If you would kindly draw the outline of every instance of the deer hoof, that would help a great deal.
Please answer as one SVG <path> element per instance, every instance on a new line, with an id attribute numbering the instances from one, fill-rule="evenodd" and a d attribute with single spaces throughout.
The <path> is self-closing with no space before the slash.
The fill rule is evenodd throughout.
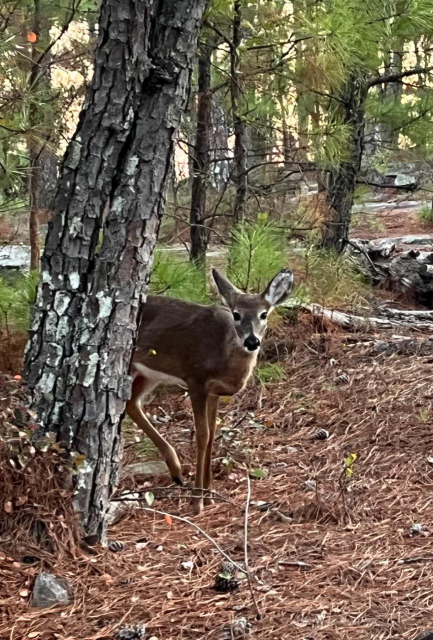
<path id="1" fill-rule="evenodd" d="M 172 476 L 172 480 L 175 484 L 179 486 L 183 486 L 184 484 L 183 480 L 181 476 Z"/>

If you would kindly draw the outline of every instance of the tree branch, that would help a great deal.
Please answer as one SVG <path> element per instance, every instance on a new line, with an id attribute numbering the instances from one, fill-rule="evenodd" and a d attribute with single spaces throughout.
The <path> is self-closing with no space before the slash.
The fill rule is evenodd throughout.
<path id="1" fill-rule="evenodd" d="M 427 73 L 432 70 L 433 70 L 433 66 L 428 66 L 430 67 L 412 69 L 398 73 L 382 76 L 378 76 L 372 79 L 367 83 L 367 87 L 370 88 L 381 84 L 385 84 L 399 81 L 406 77 L 419 74 Z"/>

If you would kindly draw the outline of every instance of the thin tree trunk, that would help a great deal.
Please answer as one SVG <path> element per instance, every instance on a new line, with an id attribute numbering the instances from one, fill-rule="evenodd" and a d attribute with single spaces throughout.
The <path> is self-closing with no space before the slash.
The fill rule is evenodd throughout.
<path id="1" fill-rule="evenodd" d="M 398 148 L 398 144 L 399 132 L 394 123 L 380 123 L 380 136 L 381 146 L 388 150 Z M 401 103 L 403 88 L 402 82 L 391 82 L 384 85 L 381 92 L 381 100 L 396 107 Z M 395 51 L 389 53 L 389 63 L 385 70 L 386 75 L 401 73 L 403 68 L 403 53 L 399 51 Z"/>
<path id="2" fill-rule="evenodd" d="M 195 144 L 193 159 L 193 171 L 190 216 L 190 240 L 191 246 L 190 251 L 191 259 L 199 263 L 205 261 L 207 246 L 207 235 L 205 226 L 207 185 L 209 181 L 210 159 L 209 151 L 212 122 L 212 111 L 211 72 L 211 59 L 213 48 L 210 44 L 203 43 L 200 49 L 198 64 L 198 93 L 197 124 Z"/>
<path id="3" fill-rule="evenodd" d="M 28 146 L 29 162 L 29 179 L 28 184 L 30 211 L 29 218 L 30 267 L 32 271 L 39 269 L 40 260 L 39 239 L 39 222 L 38 218 L 39 204 L 39 182 L 38 177 L 40 152 L 39 145 L 36 143 L 33 131 L 37 125 L 38 111 L 36 101 L 31 101 L 29 109 L 29 126 L 30 130 Z M 35 92 L 39 83 L 38 79 L 41 75 L 38 63 L 38 59 L 40 55 L 35 44 L 33 44 L 31 50 L 31 57 L 29 81 L 29 90 L 33 93 Z M 33 25 L 33 31 L 38 41 L 41 29 L 41 0 L 34 0 Z"/>
<path id="4" fill-rule="evenodd" d="M 234 223 L 240 222 L 244 221 L 247 196 L 248 182 L 247 161 L 246 127 L 241 112 L 240 102 L 242 97 L 241 82 L 241 77 L 239 73 L 240 58 L 238 49 L 241 43 L 242 3 L 240 0 L 236 0 L 234 4 L 233 34 L 232 38 L 231 57 L 231 101 L 234 131 L 235 140 L 234 153 L 234 168 L 233 179 L 236 189 L 236 194 L 234 208 Z"/>
<path id="5" fill-rule="evenodd" d="M 328 183 L 327 202 L 329 209 L 329 217 L 323 228 L 321 246 L 338 251 L 343 251 L 348 236 L 357 177 L 360 171 L 363 147 L 363 139 L 365 120 L 365 114 L 364 110 L 368 89 L 364 83 L 353 77 L 347 83 L 342 96 L 343 102 L 340 115 L 342 121 L 350 127 L 351 135 L 347 160 L 343 161 L 334 169 L 330 171 Z"/>
<path id="6" fill-rule="evenodd" d="M 87 534 L 99 537 L 104 534 L 104 516 L 117 481 L 121 450 L 120 422 L 132 387 L 128 371 L 136 332 L 139 309 L 144 299 L 162 212 L 163 199 L 171 164 L 174 135 L 187 102 L 190 76 L 200 23 L 206 2 L 200 0 L 103 0 L 93 81 L 75 133 L 64 158 L 50 226 L 42 259 L 42 277 L 31 325 L 26 357 L 25 374 L 43 430 L 54 433 L 64 449 L 78 461 L 75 479 L 75 505 Z M 101 229 L 103 233 L 102 246 L 97 254 L 96 249 Z M 109 214 L 102 218 L 107 204 Z"/>

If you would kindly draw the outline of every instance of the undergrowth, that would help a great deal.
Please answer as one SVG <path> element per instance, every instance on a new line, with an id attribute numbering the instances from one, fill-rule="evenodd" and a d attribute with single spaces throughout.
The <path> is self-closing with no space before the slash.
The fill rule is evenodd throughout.
<path id="1" fill-rule="evenodd" d="M 282 268 L 286 265 L 287 255 L 287 244 L 286 235 L 263 215 L 256 223 L 245 222 L 232 230 L 230 238 L 227 273 L 230 280 L 241 290 L 258 292 L 263 290 L 271 279 Z"/>
<path id="2" fill-rule="evenodd" d="M 263 386 L 276 382 L 283 380 L 286 376 L 286 372 L 284 368 L 281 364 L 277 363 L 264 363 L 258 365 L 255 370 L 254 373 L 257 382 Z"/>
<path id="3" fill-rule="evenodd" d="M 349 257 L 345 254 L 339 254 L 310 247 L 303 256 L 304 282 L 296 289 L 295 296 L 305 303 L 314 302 L 328 307 L 347 306 L 354 307 L 366 304 L 369 288 L 363 276 Z"/>
<path id="4" fill-rule="evenodd" d="M 31 306 L 34 302 L 36 298 L 36 289 L 38 281 L 38 273 L 34 272 L 26 276 L 20 277 L 9 283 L 0 277 L 0 330 L 11 331 L 11 330 L 26 331 L 29 324 Z"/>
<path id="5" fill-rule="evenodd" d="M 155 256 L 153 270 L 150 283 L 149 292 L 154 295 L 161 294 L 172 297 L 188 300 L 193 302 L 204 303 L 210 302 L 210 297 L 207 288 L 205 272 L 190 261 L 185 261 L 184 257 L 174 253 L 158 249 Z"/>
<path id="6" fill-rule="evenodd" d="M 433 222 L 433 207 L 430 205 L 425 205 L 418 213 L 418 218 L 423 221 L 429 222 Z"/>

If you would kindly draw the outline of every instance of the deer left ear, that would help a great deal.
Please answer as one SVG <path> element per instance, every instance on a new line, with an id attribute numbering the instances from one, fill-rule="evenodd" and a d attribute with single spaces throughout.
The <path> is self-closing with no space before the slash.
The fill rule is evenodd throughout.
<path id="1" fill-rule="evenodd" d="M 272 307 L 280 306 L 290 295 L 293 289 L 294 283 L 293 271 L 287 269 L 283 269 L 272 279 L 261 295 L 268 303 Z"/>

